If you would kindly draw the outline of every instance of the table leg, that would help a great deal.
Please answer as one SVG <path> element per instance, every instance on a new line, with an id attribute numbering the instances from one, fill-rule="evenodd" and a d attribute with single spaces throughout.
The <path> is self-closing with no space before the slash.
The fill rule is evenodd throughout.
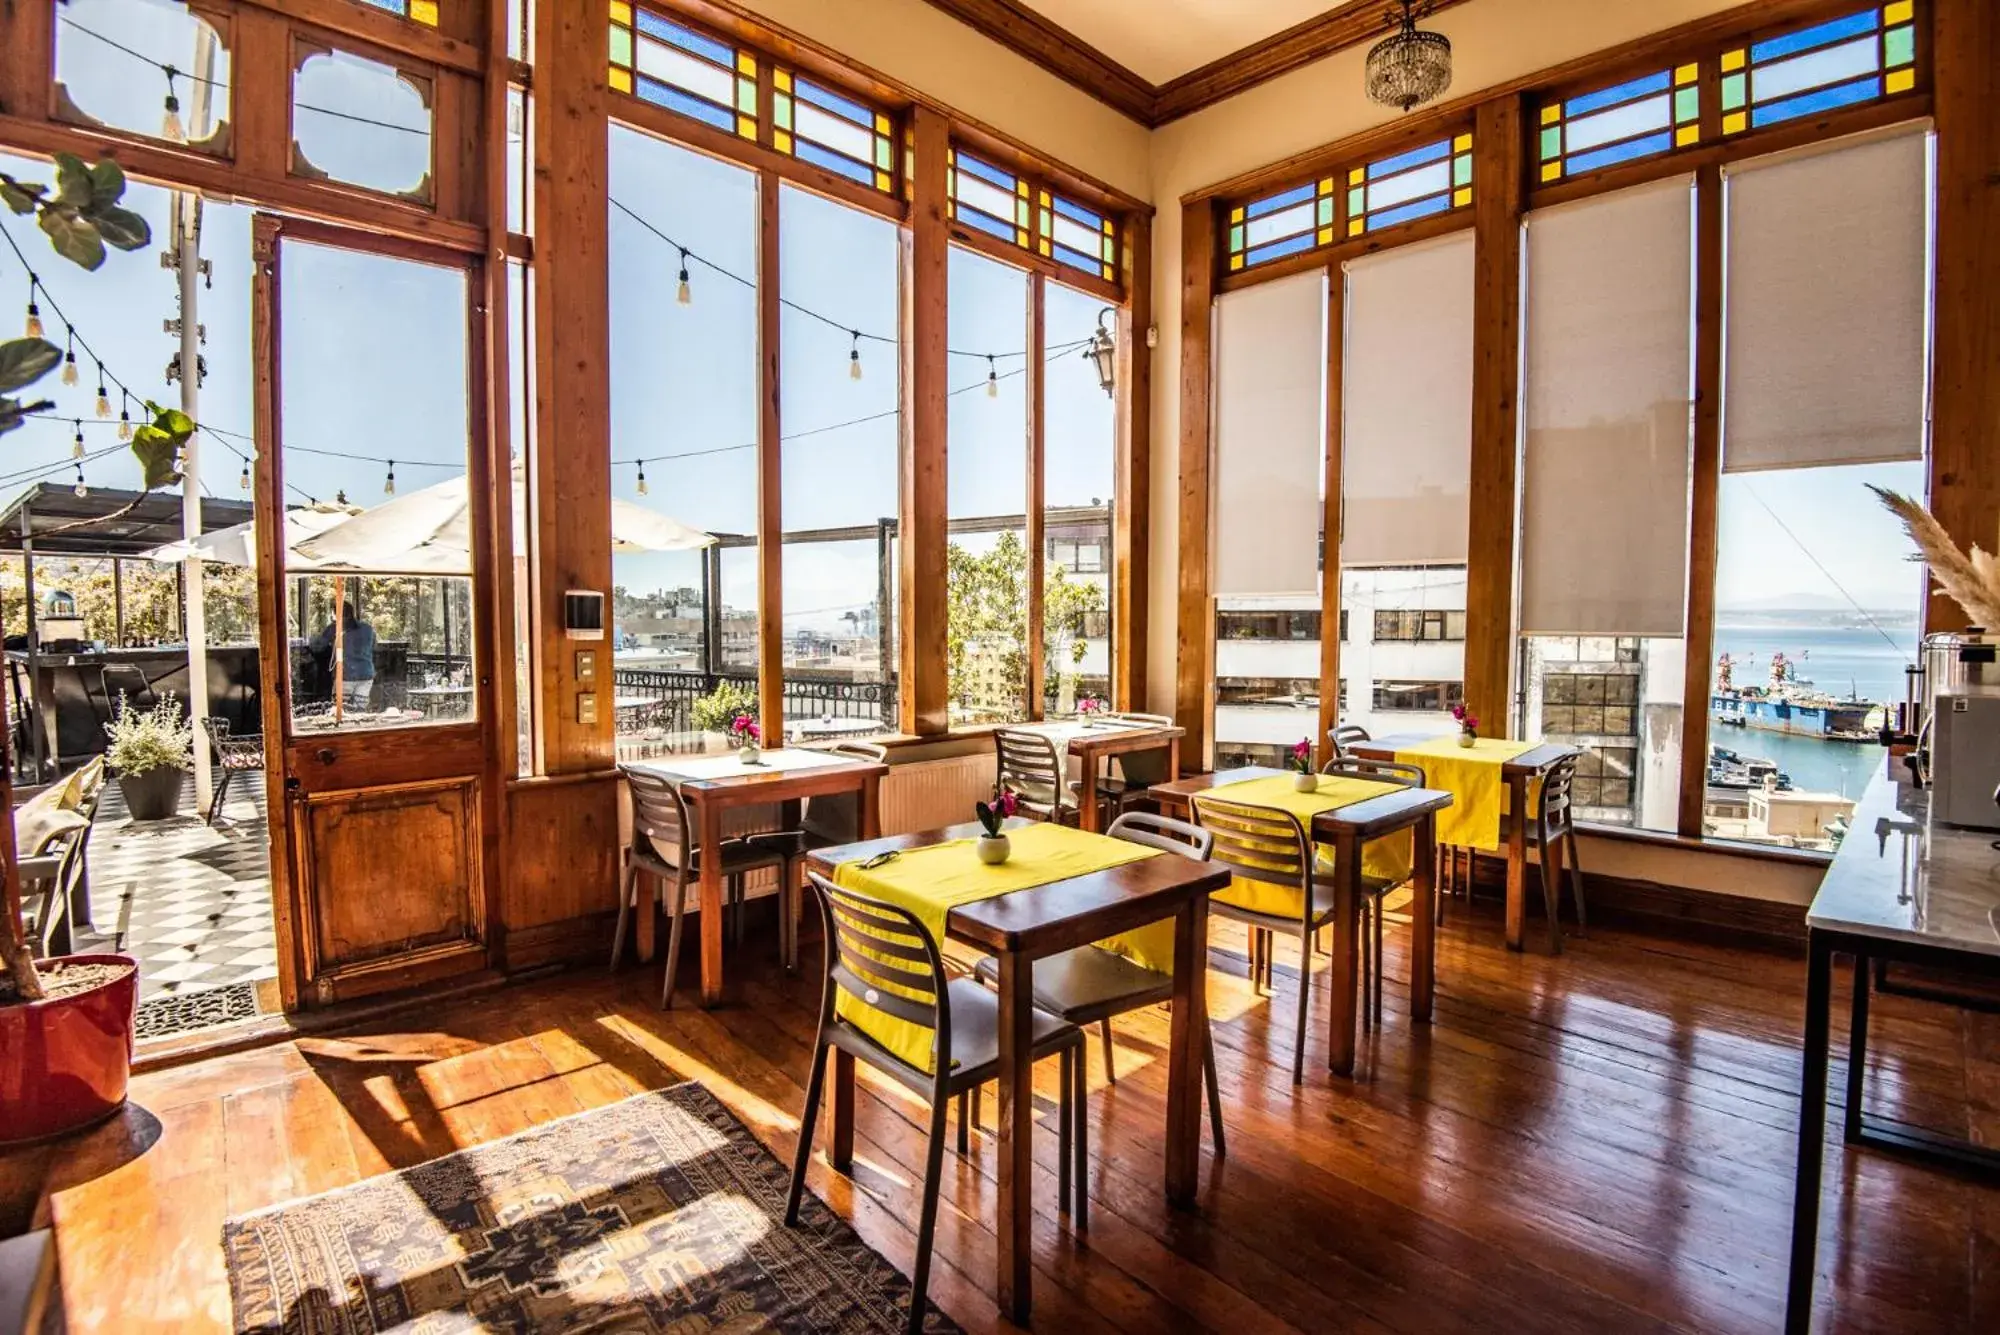
<path id="1" fill-rule="evenodd" d="M 1355 1062 L 1357 1013 L 1358 912 L 1364 842 L 1345 830 L 1336 837 L 1334 936 L 1329 982 L 1330 994 L 1329 1068 L 1340 1076 L 1351 1076 Z M 1301 986 L 1305 986 L 1305 971 L 1310 968 L 1310 954 L 1302 961 Z"/>
<path id="2" fill-rule="evenodd" d="M 1871 963 L 1868 955 L 1857 953 L 1854 960 L 1853 989 L 1849 1036 L 1848 1071 L 1842 1138 L 1850 1145 L 1860 1141 L 1862 1129 L 1862 1106 L 1865 1088 L 1867 1035 L 1871 985 Z"/>
<path id="3" fill-rule="evenodd" d="M 1167 774 L 1169 782 L 1176 781 L 1181 777 L 1180 764 L 1180 753 L 1181 747 L 1179 738 L 1172 738 L 1167 745 L 1168 759 Z"/>
<path id="4" fill-rule="evenodd" d="M 830 1053 L 833 1064 L 828 1153 L 829 1164 L 841 1174 L 851 1174 L 853 1153 L 855 1110 L 855 1058 L 844 1049 L 836 1048 Z"/>
<path id="5" fill-rule="evenodd" d="M 699 881 L 701 993 L 704 1006 L 712 1006 L 721 1000 L 723 985 L 723 927 L 721 810 L 708 800 L 697 804 L 701 852 Z"/>
<path id="6" fill-rule="evenodd" d="M 859 793 L 857 830 L 859 838 L 864 841 L 878 838 L 880 834 L 880 788 L 881 776 L 871 773 L 864 777 Z"/>
<path id="7" fill-rule="evenodd" d="M 1098 833 L 1101 826 L 1101 809 L 1097 791 L 1097 768 L 1102 759 L 1095 749 L 1087 745 L 1079 747 L 1072 743 L 1078 761 L 1080 776 L 1080 790 L 1078 796 L 1078 829 L 1088 833 Z"/>
<path id="8" fill-rule="evenodd" d="M 1174 960 L 1175 992 L 1171 1003 L 1166 1144 L 1166 1193 L 1171 1205 L 1188 1209 L 1194 1202 L 1198 1180 L 1204 1048 L 1208 1033 L 1206 1011 L 1207 897 L 1201 894 L 1189 902 L 1176 917 Z"/>
<path id="9" fill-rule="evenodd" d="M 1523 950 L 1525 901 L 1527 786 L 1524 776 L 1510 776 L 1508 780 L 1510 821 L 1511 827 L 1507 852 L 1507 866 L 1505 896 L 1505 939 L 1508 950 Z"/>
<path id="10" fill-rule="evenodd" d="M 1434 817 L 1427 814 L 1413 830 L 1414 852 L 1411 965 L 1411 1015 L 1414 1020 L 1428 1021 L 1431 1017 L 1435 979 L 1437 882 Z"/>
<path id="11" fill-rule="evenodd" d="M 997 1301 L 1002 1316 L 1018 1325 L 1028 1325 L 1031 1310 L 1032 1150 L 1033 1102 L 1031 1041 L 1032 962 L 1011 951 L 998 954 L 998 1056 L 999 1078 L 997 1196 Z"/>
<path id="12" fill-rule="evenodd" d="M 1825 1129 L 1826 1084 L 1829 1062 L 1829 1025 L 1832 952 L 1819 932 L 1809 932 L 1809 959 L 1803 1047 L 1803 1065 L 1786 1317 L 1788 1335 L 1807 1335 L 1811 1324 Z"/>

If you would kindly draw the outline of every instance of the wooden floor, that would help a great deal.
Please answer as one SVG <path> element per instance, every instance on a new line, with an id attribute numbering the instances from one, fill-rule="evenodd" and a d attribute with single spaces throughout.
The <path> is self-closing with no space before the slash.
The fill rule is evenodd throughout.
<path id="1" fill-rule="evenodd" d="M 1093 1213 L 1082 1238 L 1054 1215 L 1053 1129 L 1037 1136 L 1036 1326 L 1043 1331 L 1509 1331 L 1776 1330 L 1783 1314 L 1804 966 L 1788 959 L 1598 931 L 1557 959 L 1502 950 L 1497 914 L 1454 912 L 1443 934 L 1436 1022 L 1413 1032 L 1394 986 L 1408 975 L 1392 928 L 1387 1028 L 1364 1043 L 1355 1081 L 1330 1078 L 1318 1021 L 1302 1091 L 1288 1082 L 1296 975 L 1281 972 L 1277 1000 L 1255 998 L 1244 980 L 1241 937 L 1218 923 L 1211 982 L 1230 1155 L 1205 1165 L 1199 1213 L 1171 1212 L 1161 1192 L 1165 1015 L 1145 1012 L 1119 1025 L 1119 1084 L 1107 1090 L 1092 1046 Z M 685 1078 L 702 1081 L 789 1163 L 806 1076 L 817 977 L 784 978 L 758 941 L 742 950 L 728 1008 L 655 1011 L 652 974 L 579 974 L 462 1002 L 346 1037 L 306 1040 L 141 1077 L 123 1119 L 59 1150 L 0 1157 L 0 1218 L 49 1179 L 41 1210 L 56 1225 L 70 1331 L 226 1330 L 230 1309 L 218 1238 L 225 1217 L 324 1190 Z M 2000 1191 L 1833 1144 L 1821 1246 L 1820 1323 L 1825 1330 L 2000 1330 Z M 1954 1132 L 2000 1133 L 2000 1020 L 1885 998 L 1877 1006 L 1869 1108 Z M 909 1269 L 923 1142 L 912 1098 L 863 1074 L 854 1182 L 815 1165 L 811 1185 L 897 1265 Z M 992 1307 L 993 1146 L 978 1142 L 968 1162 L 947 1154 L 933 1297 L 970 1331 L 1006 1330 Z"/>

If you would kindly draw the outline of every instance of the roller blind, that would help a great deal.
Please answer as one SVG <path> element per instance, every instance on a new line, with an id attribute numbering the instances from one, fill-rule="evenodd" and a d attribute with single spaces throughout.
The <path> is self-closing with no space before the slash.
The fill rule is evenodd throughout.
<path id="1" fill-rule="evenodd" d="M 1528 634 L 1586 634 L 1675 637 L 1684 634 L 1691 454 L 1692 177 L 1678 178 L 1528 215 L 1522 539 L 1522 630 Z"/>
<path id="2" fill-rule="evenodd" d="M 1343 362 L 1342 565 L 1465 563 L 1467 552 L 1472 386 L 1473 237 L 1469 230 L 1429 244 L 1405 246 L 1345 265 Z"/>
<path id="3" fill-rule="evenodd" d="M 1217 596 L 1317 594 L 1324 428 L 1326 277 L 1322 270 L 1226 293 L 1216 303 L 1214 510 L 1214 591 Z"/>
<path id="4" fill-rule="evenodd" d="M 1916 460 L 1923 456 L 1926 411 L 1928 303 L 1928 132 L 1908 129 L 1870 141 L 1757 160 L 1728 169 L 1724 469 L 1734 471 Z"/>

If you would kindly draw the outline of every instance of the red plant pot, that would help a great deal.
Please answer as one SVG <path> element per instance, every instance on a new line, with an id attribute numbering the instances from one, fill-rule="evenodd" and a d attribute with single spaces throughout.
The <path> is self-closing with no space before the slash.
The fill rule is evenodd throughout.
<path id="1" fill-rule="evenodd" d="M 132 967 L 122 978 L 80 993 L 43 1001 L 0 1006 L 0 1145 L 54 1137 L 88 1126 L 115 1113 L 125 1102 L 133 1052 L 137 981 L 136 961 L 120 954 L 59 956 L 64 964 L 124 964 Z"/>

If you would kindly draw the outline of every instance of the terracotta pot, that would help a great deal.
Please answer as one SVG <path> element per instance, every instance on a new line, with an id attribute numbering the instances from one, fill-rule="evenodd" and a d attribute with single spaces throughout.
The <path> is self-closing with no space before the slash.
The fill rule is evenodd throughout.
<path id="1" fill-rule="evenodd" d="M 135 774 L 118 773 L 117 780 L 128 810 L 134 821 L 164 820 L 179 813 L 186 773 L 178 768 L 158 767 Z"/>
<path id="2" fill-rule="evenodd" d="M 116 1113 L 125 1102 L 132 1058 L 138 977 L 136 961 L 120 954 L 59 956 L 64 964 L 125 964 L 133 967 L 123 977 L 90 990 L 49 1000 L 0 1006 L 0 1145 L 60 1136 L 96 1123 Z"/>

